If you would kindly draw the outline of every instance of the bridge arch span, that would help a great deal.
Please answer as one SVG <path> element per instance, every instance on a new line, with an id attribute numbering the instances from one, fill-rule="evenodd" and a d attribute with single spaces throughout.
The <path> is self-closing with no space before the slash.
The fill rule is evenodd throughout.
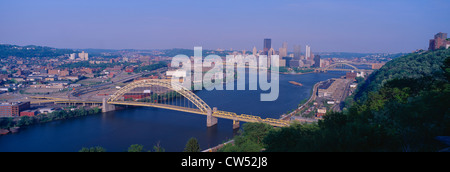
<path id="1" fill-rule="evenodd" d="M 324 68 L 324 70 L 327 70 L 335 68 L 333 67 L 341 66 L 343 65 L 348 66 L 354 69 L 355 70 L 359 70 L 358 68 L 353 65 L 352 65 L 348 63 L 336 63 L 331 65 L 330 65 Z"/>
<path id="2" fill-rule="evenodd" d="M 111 96 L 107 101 L 108 103 L 112 103 L 120 101 L 120 99 L 125 93 L 129 92 L 135 88 L 141 87 L 145 87 L 158 86 L 162 87 L 175 91 L 187 99 L 198 108 L 201 112 L 205 114 L 209 111 L 211 111 L 211 109 L 209 105 L 208 105 L 200 98 L 195 94 L 180 84 L 173 84 L 169 81 L 156 79 L 144 79 L 146 80 L 141 80 L 133 82 L 123 87 Z"/>

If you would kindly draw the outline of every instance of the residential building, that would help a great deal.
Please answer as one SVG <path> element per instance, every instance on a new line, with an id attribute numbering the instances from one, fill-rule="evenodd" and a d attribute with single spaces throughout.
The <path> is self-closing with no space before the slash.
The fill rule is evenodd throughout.
<path id="1" fill-rule="evenodd" d="M 429 42 L 429 50 L 434 50 L 442 48 L 448 48 L 450 46 L 450 42 L 447 37 L 447 33 L 438 32 L 434 37 L 434 39 L 431 39 Z"/>
<path id="2" fill-rule="evenodd" d="M 86 53 L 83 51 L 80 53 L 78 53 L 79 58 L 82 60 L 87 61 L 88 59 L 88 53 Z"/>

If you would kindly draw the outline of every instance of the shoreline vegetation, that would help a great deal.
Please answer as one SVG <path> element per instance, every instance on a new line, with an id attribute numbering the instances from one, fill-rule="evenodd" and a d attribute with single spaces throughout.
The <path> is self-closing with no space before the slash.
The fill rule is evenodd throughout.
<path id="1" fill-rule="evenodd" d="M 45 123 L 60 120 L 68 119 L 85 116 L 98 114 L 102 112 L 97 106 L 93 108 L 86 109 L 84 108 L 80 108 L 72 110 L 70 109 L 66 109 L 60 110 L 45 114 L 40 114 L 32 117 L 28 116 L 16 117 L 0 118 L 0 136 L 10 133 L 14 133 L 18 132 L 21 127 L 31 126 L 32 125 Z"/>

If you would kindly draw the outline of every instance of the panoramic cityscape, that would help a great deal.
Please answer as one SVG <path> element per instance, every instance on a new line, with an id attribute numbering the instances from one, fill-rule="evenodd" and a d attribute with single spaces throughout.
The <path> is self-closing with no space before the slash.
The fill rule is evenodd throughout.
<path id="1" fill-rule="evenodd" d="M 268 1 L 263 4 L 258 1 L 216 1 L 178 1 L 169 3 L 162 1 L 135 1 L 131 2 L 105 1 L 33 1 L 19 2 L 7 0 L 0 2 L 0 23 L 4 23 L 0 30 L 0 152 L 446 152 L 450 151 L 450 98 L 450 40 L 447 35 L 450 24 L 444 21 L 450 14 L 447 1 L 398 1 L 392 2 L 352 1 Z M 190 156 L 176 161 L 180 167 L 206 166 L 210 169 L 220 166 L 233 166 L 230 159 L 194 159 Z M 274 162 L 261 154 L 251 163 L 258 163 L 258 169 Z"/>

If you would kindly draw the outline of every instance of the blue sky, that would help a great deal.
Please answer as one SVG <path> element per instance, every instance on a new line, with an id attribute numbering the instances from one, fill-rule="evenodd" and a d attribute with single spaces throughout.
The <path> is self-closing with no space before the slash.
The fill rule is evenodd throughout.
<path id="1" fill-rule="evenodd" d="M 239 50 L 250 50 L 255 46 L 262 50 L 263 38 L 272 38 L 272 47 L 279 48 L 284 40 L 288 43 L 291 52 L 294 44 L 311 45 L 312 52 L 410 52 L 416 49 L 426 49 L 431 38 L 438 32 L 450 32 L 450 1 L 446 0 L 338 0 L 309 0 L 305 1 L 283 0 L 156 0 L 149 1 L 137 0 L 120 1 L 116 0 L 71 0 L 0 0 L 0 43 L 23 45 L 42 45 L 60 48 L 151 49 L 186 48 L 193 49 L 194 46 L 203 46 L 205 50 L 221 48 Z"/>

